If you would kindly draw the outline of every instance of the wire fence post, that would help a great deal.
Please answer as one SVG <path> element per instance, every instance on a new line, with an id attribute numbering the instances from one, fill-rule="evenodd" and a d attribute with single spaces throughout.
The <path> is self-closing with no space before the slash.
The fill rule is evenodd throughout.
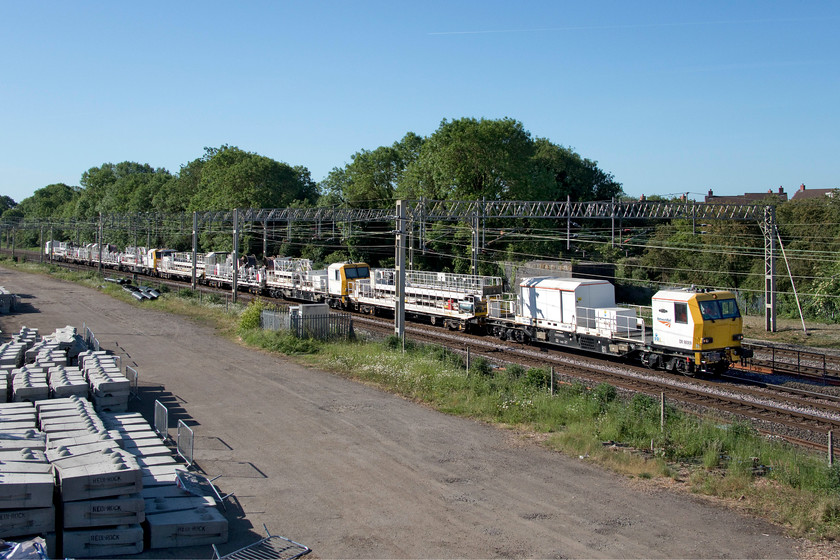
<path id="1" fill-rule="evenodd" d="M 550 368 L 550 393 L 552 397 L 554 396 L 555 392 L 555 367 L 552 365 Z"/>
<path id="2" fill-rule="evenodd" d="M 833 467 L 834 444 L 833 443 L 833 430 L 828 431 L 828 463 L 829 467 Z"/>
<path id="3" fill-rule="evenodd" d="M 661 391 L 660 400 L 660 428 L 664 433 L 665 425 L 665 393 Z"/>
<path id="4" fill-rule="evenodd" d="M 470 366 L 471 356 L 470 349 L 471 348 L 467 347 L 466 352 L 466 370 L 468 374 L 470 370 Z"/>

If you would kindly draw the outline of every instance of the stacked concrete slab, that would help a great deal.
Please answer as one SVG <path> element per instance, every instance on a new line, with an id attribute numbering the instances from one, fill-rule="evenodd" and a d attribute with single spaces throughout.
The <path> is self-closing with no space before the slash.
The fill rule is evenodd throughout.
<path id="1" fill-rule="evenodd" d="M 146 505 L 144 526 L 149 547 L 154 549 L 226 543 L 228 538 L 228 521 L 216 507 L 216 500 L 209 488 L 209 483 L 200 488 L 196 485 L 184 484 L 185 477 L 190 477 L 160 443 L 157 435 L 145 419 L 137 413 L 101 413 L 101 417 L 107 429 L 116 431 L 121 435 L 124 449 L 134 453 L 143 473 L 143 487 L 142 494 Z M 183 489 L 190 488 L 192 492 Z"/>
<path id="2" fill-rule="evenodd" d="M 50 344 L 57 346 L 59 352 L 64 352 L 65 365 L 70 365 L 76 363 L 77 358 L 80 353 L 88 349 L 82 337 L 77 334 L 76 327 L 68 326 L 57 329 L 51 334 L 44 337 L 44 340 Z M 59 360 L 56 365 L 62 364 Z M 57 357 L 62 357 L 58 353 Z"/>
<path id="3" fill-rule="evenodd" d="M 14 538 L 51 532 L 55 530 L 55 509 L 53 503 L 54 480 L 51 468 L 45 456 L 45 438 L 43 433 L 37 431 L 34 405 L 28 403 L 8 403 L 0 405 L 0 534 L 4 538 Z"/>
<path id="4" fill-rule="evenodd" d="M 16 341 L 11 341 L 0 345 L 0 367 L 8 369 L 22 367 L 26 349 L 26 345 L 24 343 Z"/>
<path id="5" fill-rule="evenodd" d="M 142 487 L 142 473 L 133 455 L 121 449 L 118 434 L 105 429 L 92 404 L 79 396 L 38 402 L 39 422 L 48 439 L 46 454 L 54 469 L 60 504 L 60 521 L 63 531 L 61 540 L 64 556 L 87 557 L 115 556 L 142 552 L 144 546 L 142 526 L 144 504 L 139 494 Z"/>
<path id="6" fill-rule="evenodd" d="M 0 345 L 0 446 L 0 538 L 43 534 L 51 544 L 50 553 L 60 552 L 66 557 L 95 557 L 128 555 L 142 552 L 144 546 L 163 548 L 227 543 L 229 522 L 217 508 L 215 488 L 203 478 L 182 470 L 171 452 L 141 414 L 125 412 L 130 394 L 130 382 L 120 371 L 117 358 L 103 351 L 78 351 L 78 371 L 67 354 L 84 347 L 72 326 L 39 340 L 36 330 L 23 328 L 12 343 Z M 7 393 L 22 402 L 3 403 Z M 44 399 L 40 381 L 46 381 L 48 389 Z"/>
<path id="7" fill-rule="evenodd" d="M 31 328 L 24 326 L 22 326 L 19 333 L 12 335 L 12 340 L 26 344 L 27 348 L 32 347 L 36 342 L 40 340 L 39 331 L 37 328 Z"/>
<path id="8" fill-rule="evenodd" d="M 123 412 L 127 411 L 131 388 L 129 379 L 122 373 L 117 361 L 117 357 L 102 351 L 84 351 L 79 356 L 79 364 L 90 387 L 90 395 L 97 409 L 106 412 Z"/>
<path id="9" fill-rule="evenodd" d="M 21 368 L 12 370 L 10 373 L 11 379 L 12 401 L 17 402 L 45 400 L 49 398 L 49 385 L 47 382 L 47 372 L 42 368 L 30 365 L 26 365 Z"/>
<path id="10" fill-rule="evenodd" d="M 65 366 L 54 366 L 49 368 L 48 373 L 48 380 L 51 397 L 59 398 L 74 396 L 86 398 L 89 392 L 89 386 L 81 371 L 76 368 L 69 368 Z"/>
<path id="11" fill-rule="evenodd" d="M 11 397 L 13 374 L 13 370 L 21 368 L 25 363 L 25 355 L 28 348 L 38 341 L 38 333 L 37 329 L 30 329 L 24 326 L 19 333 L 12 335 L 11 341 L 0 345 L 0 402 L 7 402 Z"/>
<path id="12" fill-rule="evenodd" d="M 4 287 L 0 286 L 0 313 L 9 313 L 16 310 L 20 302 L 20 297 L 12 293 Z"/>

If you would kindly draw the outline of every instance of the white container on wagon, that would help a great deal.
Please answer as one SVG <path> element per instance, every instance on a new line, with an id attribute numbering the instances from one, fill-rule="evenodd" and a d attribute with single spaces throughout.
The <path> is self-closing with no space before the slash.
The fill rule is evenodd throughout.
<path id="1" fill-rule="evenodd" d="M 519 287 L 520 304 L 517 316 L 517 322 L 534 326 L 556 327 L 561 324 L 574 325 L 578 324 L 579 308 L 615 308 L 614 286 L 610 283 L 603 280 L 569 279 L 550 277 L 524 278 Z"/>

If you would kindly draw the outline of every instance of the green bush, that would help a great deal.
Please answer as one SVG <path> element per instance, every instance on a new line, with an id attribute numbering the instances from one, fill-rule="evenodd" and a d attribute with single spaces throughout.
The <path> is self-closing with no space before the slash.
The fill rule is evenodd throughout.
<path id="1" fill-rule="evenodd" d="M 394 335 L 390 335 L 382 341 L 385 347 L 391 350 L 402 350 L 404 345 L 405 352 L 414 352 L 417 348 L 417 344 L 407 338 L 404 343 L 401 337 Z"/>
<path id="2" fill-rule="evenodd" d="M 469 369 L 470 374 L 479 376 L 484 377 L 490 376 L 493 372 L 493 368 L 488 360 L 482 357 L 476 357 L 471 359 L 470 370 Z"/>
<path id="3" fill-rule="evenodd" d="M 526 369 L 522 365 L 518 364 L 511 364 L 506 367 L 506 371 L 507 371 L 510 378 L 515 380 L 520 379 L 524 377 L 526 373 Z"/>
<path id="4" fill-rule="evenodd" d="M 548 387 L 550 380 L 550 371 L 542 368 L 529 368 L 525 374 L 525 380 L 526 384 L 532 387 L 539 388 Z"/>
<path id="5" fill-rule="evenodd" d="M 436 345 L 424 347 L 428 356 L 434 360 L 441 362 L 441 364 L 451 366 L 460 369 L 464 367 L 464 360 L 460 355 L 445 347 Z"/>
<path id="6" fill-rule="evenodd" d="M 261 312 L 269 306 L 262 300 L 257 298 L 251 301 L 240 317 L 239 326 L 239 331 L 243 332 L 251 330 L 260 329 L 261 325 Z"/>
<path id="7" fill-rule="evenodd" d="M 595 387 L 592 394 L 594 399 L 603 406 L 607 405 L 615 400 L 617 396 L 617 389 L 612 385 L 605 383 L 601 383 Z"/>
<path id="8" fill-rule="evenodd" d="M 299 338 L 288 331 L 266 331 L 259 329 L 250 329 L 242 333 L 243 340 L 250 344 L 272 351 L 278 352 L 289 355 L 301 355 L 316 354 L 320 352 L 323 347 L 323 343 L 310 338 Z"/>
<path id="9" fill-rule="evenodd" d="M 636 394 L 630 399 L 629 410 L 632 414 L 641 416 L 648 415 L 654 412 L 659 413 L 659 403 L 653 398 L 647 395 L 640 394 Z"/>

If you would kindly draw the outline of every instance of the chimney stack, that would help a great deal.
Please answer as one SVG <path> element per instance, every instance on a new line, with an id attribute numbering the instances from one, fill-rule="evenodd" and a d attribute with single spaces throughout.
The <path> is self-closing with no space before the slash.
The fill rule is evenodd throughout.
<path id="1" fill-rule="evenodd" d="M 803 182 L 800 186 L 799 190 L 800 192 L 805 191 L 806 188 L 804 183 Z"/>

